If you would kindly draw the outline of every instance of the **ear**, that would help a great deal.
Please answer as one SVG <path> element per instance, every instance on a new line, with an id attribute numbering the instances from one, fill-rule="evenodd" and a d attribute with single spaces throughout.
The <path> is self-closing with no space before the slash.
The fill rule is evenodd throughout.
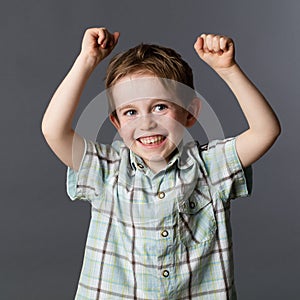
<path id="1" fill-rule="evenodd" d="M 112 114 L 111 115 L 110 113 L 109 118 L 111 122 L 118 131 L 119 131 L 120 127 L 121 127 L 119 121 L 117 117 Z"/>
<path id="2" fill-rule="evenodd" d="M 188 106 L 187 108 L 188 114 L 186 122 L 186 127 L 190 127 L 194 125 L 197 120 L 198 116 L 199 116 L 202 104 L 200 99 L 198 98 L 194 98 Z"/>

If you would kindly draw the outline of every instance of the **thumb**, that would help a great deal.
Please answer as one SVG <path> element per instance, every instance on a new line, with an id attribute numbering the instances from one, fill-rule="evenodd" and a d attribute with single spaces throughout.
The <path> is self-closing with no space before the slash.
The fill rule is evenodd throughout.
<path id="1" fill-rule="evenodd" d="M 114 44 L 117 44 L 120 34 L 120 32 L 114 32 L 113 34 L 114 40 Z"/>
<path id="2" fill-rule="evenodd" d="M 203 56 L 204 52 L 203 45 L 204 47 L 204 41 L 202 37 L 200 36 L 199 36 L 196 41 L 194 45 L 194 48 L 198 55 L 201 57 Z"/>

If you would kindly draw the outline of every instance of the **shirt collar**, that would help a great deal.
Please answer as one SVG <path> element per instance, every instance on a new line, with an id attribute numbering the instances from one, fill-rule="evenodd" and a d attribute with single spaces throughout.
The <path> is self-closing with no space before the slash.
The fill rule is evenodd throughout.
<path id="1" fill-rule="evenodd" d="M 182 141 L 175 150 L 166 168 L 166 169 L 177 163 L 177 167 L 180 169 L 185 169 L 192 165 L 194 163 L 193 162 L 189 154 L 189 150 L 194 146 L 198 144 L 197 142 L 193 141 L 194 142 L 190 142 L 185 145 L 184 146 Z M 129 148 L 130 154 L 130 165 L 133 170 L 137 170 L 138 169 L 142 171 L 144 171 L 148 168 L 147 166 L 141 157 L 136 154 L 130 149 Z"/>

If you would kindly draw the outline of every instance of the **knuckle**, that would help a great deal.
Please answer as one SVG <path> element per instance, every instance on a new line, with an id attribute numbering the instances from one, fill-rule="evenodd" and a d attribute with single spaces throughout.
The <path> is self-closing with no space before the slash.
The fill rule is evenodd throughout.
<path id="1" fill-rule="evenodd" d="M 94 30 L 91 28 L 87 28 L 85 31 L 85 33 L 90 33 Z"/>
<path id="2" fill-rule="evenodd" d="M 223 41 L 225 42 L 229 42 L 230 40 L 231 39 L 226 36 L 222 36 Z"/>
<path id="3" fill-rule="evenodd" d="M 206 37 L 207 42 L 208 41 L 211 41 L 212 37 L 211 34 L 208 34 Z"/>
<path id="4" fill-rule="evenodd" d="M 104 37 L 106 34 L 106 28 L 99 28 L 98 30 L 99 34 L 103 35 Z"/>

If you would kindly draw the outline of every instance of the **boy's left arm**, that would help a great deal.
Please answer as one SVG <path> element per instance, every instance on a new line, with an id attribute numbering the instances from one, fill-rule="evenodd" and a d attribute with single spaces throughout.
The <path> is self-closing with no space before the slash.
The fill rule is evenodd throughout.
<path id="1" fill-rule="evenodd" d="M 249 129 L 245 131 L 236 138 L 236 146 L 237 152 L 243 167 L 247 167 L 260 158 L 274 143 L 280 133 L 280 124 L 274 112 L 264 97 L 251 81 L 247 77 L 235 61 L 234 54 L 234 43 L 230 38 L 222 36 L 209 34 L 210 35 L 202 34 L 197 40 L 194 47 L 200 58 L 213 68 L 221 78 L 225 81 L 236 97 L 249 125 Z"/>

